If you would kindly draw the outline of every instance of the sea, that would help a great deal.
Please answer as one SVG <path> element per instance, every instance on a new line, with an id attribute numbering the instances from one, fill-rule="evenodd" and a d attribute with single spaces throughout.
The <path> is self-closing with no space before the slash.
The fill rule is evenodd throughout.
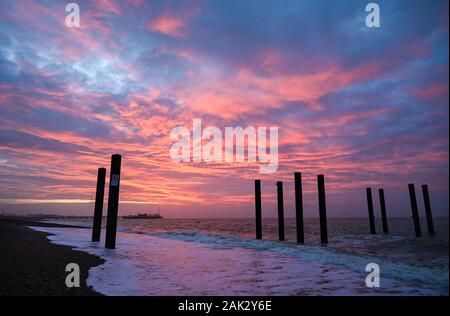
<path id="1" fill-rule="evenodd" d="M 305 244 L 297 244 L 295 219 L 285 219 L 286 241 L 278 241 L 278 219 L 263 219 L 263 240 L 255 240 L 255 219 L 119 219 L 116 249 L 104 249 L 104 224 L 101 242 L 91 242 L 91 230 L 76 228 L 31 227 L 36 230 L 50 233 L 49 240 L 54 243 L 71 246 L 78 250 L 99 256 L 105 260 L 103 264 L 90 268 L 87 282 L 94 290 L 106 295 L 181 295 L 185 296 L 212 295 L 315 295 L 356 296 L 363 295 L 448 295 L 449 237 L 449 218 L 435 218 L 435 236 L 428 235 L 425 219 L 421 219 L 422 237 L 415 237 L 412 218 L 389 218 L 389 234 L 382 234 L 381 219 L 376 218 L 377 235 L 370 234 L 368 218 L 328 218 L 328 230 L 329 242 L 326 246 L 320 243 L 319 223 L 317 219 L 306 218 L 304 222 Z M 52 218 L 49 222 L 91 227 L 92 218 Z"/>

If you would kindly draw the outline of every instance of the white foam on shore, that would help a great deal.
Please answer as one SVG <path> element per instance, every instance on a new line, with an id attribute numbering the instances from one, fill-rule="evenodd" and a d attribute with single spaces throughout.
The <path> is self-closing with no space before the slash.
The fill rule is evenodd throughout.
<path id="1" fill-rule="evenodd" d="M 106 295 L 447 295 L 438 289 L 414 282 L 383 278 L 379 289 L 370 289 L 365 287 L 365 264 L 357 271 L 329 262 L 314 261 L 317 257 L 303 258 L 271 249 L 266 242 L 260 243 L 260 248 L 250 247 L 240 244 L 224 243 L 202 240 L 201 242 L 184 240 L 180 237 L 147 235 L 126 233 L 118 233 L 116 250 L 104 249 L 103 244 L 90 242 L 90 230 L 85 229 L 65 228 L 31 227 L 35 230 L 53 234 L 48 237 L 53 243 L 71 246 L 78 250 L 99 256 L 104 259 L 106 263 L 90 269 L 87 283 L 95 290 Z M 322 256 L 328 251 L 324 247 Z"/>
<path id="2" fill-rule="evenodd" d="M 183 232 L 164 232 L 160 233 L 152 233 L 151 235 L 167 238 L 192 242 L 198 242 L 208 244 L 220 244 L 235 247 L 269 250 L 285 255 L 307 260 L 323 264 L 331 264 L 341 266 L 356 272 L 363 270 L 368 263 L 377 263 L 381 268 L 384 276 L 409 281 L 416 281 L 422 284 L 427 284 L 437 287 L 448 287 L 448 269 L 442 269 L 419 266 L 414 266 L 406 263 L 383 260 L 378 257 L 362 256 L 347 253 L 325 246 L 313 245 L 313 246 L 288 243 L 284 243 L 269 241 L 263 241 L 238 237 L 226 237 L 213 235 L 209 235 L 196 232 L 183 233 Z M 395 240 L 399 237 L 390 237 L 390 240 Z"/>

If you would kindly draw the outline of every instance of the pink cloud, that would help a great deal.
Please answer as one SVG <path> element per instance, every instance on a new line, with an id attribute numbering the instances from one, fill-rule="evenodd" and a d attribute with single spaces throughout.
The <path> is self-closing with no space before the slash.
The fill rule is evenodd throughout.
<path id="1" fill-rule="evenodd" d="M 113 13 L 114 14 L 118 15 L 122 14 L 122 11 L 119 5 L 116 1 L 112 0 L 96 0 L 95 3 L 96 7 L 101 10 Z"/>
<path id="2" fill-rule="evenodd" d="M 229 119 L 248 114 L 261 114 L 270 109 L 276 109 L 284 107 L 283 102 L 305 102 L 311 109 L 319 110 L 323 109 L 318 99 L 325 95 L 339 90 L 354 82 L 369 80 L 378 74 L 380 67 L 377 63 L 369 66 L 346 69 L 337 65 L 311 74 L 300 74 L 296 75 L 282 74 L 274 74 L 269 77 L 256 74 L 246 69 L 242 69 L 230 76 L 226 77 L 213 71 L 206 75 L 202 73 L 197 75 L 203 78 L 201 82 L 196 82 L 194 86 L 187 85 L 174 91 L 184 105 L 195 112 L 209 114 Z"/>
<path id="3" fill-rule="evenodd" d="M 182 38 L 186 36 L 186 26 L 187 22 L 181 17 L 169 14 L 163 14 L 155 19 L 155 20 L 148 24 L 147 29 L 153 32 L 155 32 L 170 36 L 177 38 Z"/>
<path id="4" fill-rule="evenodd" d="M 449 93 L 448 82 L 442 82 L 444 83 L 433 84 L 428 86 L 422 87 L 418 87 L 413 89 L 412 92 L 413 95 L 421 100 L 441 100 L 447 96 L 447 99 Z"/>

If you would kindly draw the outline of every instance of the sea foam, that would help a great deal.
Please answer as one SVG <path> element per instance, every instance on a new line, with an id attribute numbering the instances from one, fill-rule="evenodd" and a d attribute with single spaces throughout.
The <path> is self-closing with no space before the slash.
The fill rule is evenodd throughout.
<path id="1" fill-rule="evenodd" d="M 78 250 L 102 257 L 106 263 L 90 269 L 87 283 L 95 290 L 106 295 L 447 295 L 448 285 L 440 272 L 391 262 L 381 262 L 381 288 L 366 288 L 365 283 L 365 266 L 373 258 L 363 258 L 337 252 L 326 247 L 316 246 L 296 246 L 267 241 L 256 241 L 249 239 L 212 236 L 198 233 L 157 233 L 135 234 L 122 232 L 118 233 L 117 249 L 113 250 L 103 248 L 103 243 L 90 243 L 90 229 L 31 227 L 36 230 L 53 234 L 48 237 L 53 243 L 71 246 Z"/>

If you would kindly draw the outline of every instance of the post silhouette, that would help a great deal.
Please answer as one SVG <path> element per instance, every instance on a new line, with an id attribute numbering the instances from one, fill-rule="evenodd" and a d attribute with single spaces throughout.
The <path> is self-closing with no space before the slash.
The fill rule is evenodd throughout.
<path id="1" fill-rule="evenodd" d="M 98 168 L 96 192 L 93 223 L 92 238 L 92 242 L 96 242 L 100 241 L 101 230 L 102 218 L 104 195 L 105 182 L 106 170 L 105 168 Z"/>
<path id="2" fill-rule="evenodd" d="M 255 180 L 255 199 L 256 227 L 256 239 L 260 240 L 261 238 L 262 240 L 262 225 L 261 204 L 261 180 Z"/>
<path id="3" fill-rule="evenodd" d="M 121 160 L 121 155 L 115 154 L 111 157 L 110 179 L 109 186 L 108 208 L 107 217 L 106 235 L 105 248 L 115 249 L 116 240 L 117 222 L 119 200 L 120 182 Z"/>
<path id="4" fill-rule="evenodd" d="M 296 225 L 297 239 L 297 243 L 302 244 L 304 243 L 304 231 L 303 208 L 302 184 L 301 174 L 300 172 L 295 172 L 294 174 L 295 186 L 295 194 L 296 216 Z"/>
<path id="5" fill-rule="evenodd" d="M 384 189 L 380 188 L 379 191 L 379 197 L 380 201 L 381 213 L 382 219 L 383 233 L 388 234 L 388 224 L 386 210 L 384 193 Z"/>
<path id="6" fill-rule="evenodd" d="M 285 240 L 284 223 L 284 214 L 283 193 L 283 186 L 281 181 L 279 181 L 275 184 L 277 185 L 277 189 L 278 219 L 279 234 L 279 238 L 280 242 Z"/>
<path id="7" fill-rule="evenodd" d="M 410 183 L 411 184 L 408 184 L 410 199 L 412 214 L 415 232 L 415 237 L 420 237 L 421 235 L 420 221 L 419 218 L 417 203 L 416 197 L 414 184 Z"/>
<path id="8" fill-rule="evenodd" d="M 373 205 L 372 194 L 371 188 L 369 187 L 370 188 L 366 188 L 367 201 L 368 207 L 369 220 L 370 228 L 370 233 L 372 234 L 376 234 L 375 222 L 374 215 Z"/>
<path id="9" fill-rule="evenodd" d="M 317 175 L 318 187 L 319 210 L 320 224 L 320 228 L 321 242 L 322 244 L 326 244 L 328 243 L 328 239 L 326 211 L 325 187 L 324 175 Z"/>
<path id="10" fill-rule="evenodd" d="M 428 232 L 430 235 L 434 235 L 435 234 L 433 221 L 431 209 L 429 194 L 427 185 L 422 185 L 423 198 L 425 207 L 427 224 L 428 228 Z"/>

